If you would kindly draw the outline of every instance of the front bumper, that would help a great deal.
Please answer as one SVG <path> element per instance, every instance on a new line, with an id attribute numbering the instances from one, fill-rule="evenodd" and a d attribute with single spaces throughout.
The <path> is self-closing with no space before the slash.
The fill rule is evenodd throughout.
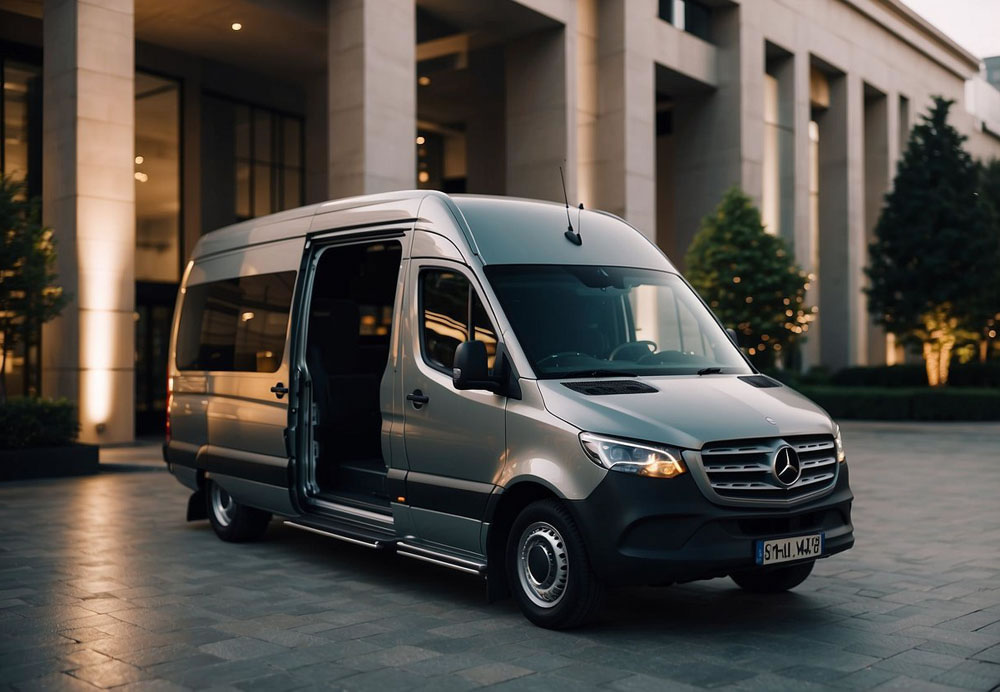
<path id="1" fill-rule="evenodd" d="M 786 508 L 738 508 L 716 505 L 706 498 L 689 473 L 674 479 L 658 479 L 611 472 L 587 498 L 568 503 L 586 542 L 592 567 L 602 580 L 613 585 L 658 584 L 724 576 L 735 571 L 754 567 L 755 541 L 760 540 L 824 532 L 824 557 L 849 549 L 854 543 L 850 513 L 853 496 L 849 488 L 848 469 L 845 463 L 840 469 L 837 484 L 830 493 L 820 498 Z"/>

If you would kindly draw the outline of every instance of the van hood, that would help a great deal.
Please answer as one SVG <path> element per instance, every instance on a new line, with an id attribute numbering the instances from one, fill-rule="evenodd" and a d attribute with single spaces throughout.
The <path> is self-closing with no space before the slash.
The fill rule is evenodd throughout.
<path id="1" fill-rule="evenodd" d="M 639 378 L 640 382 L 655 388 L 656 392 L 591 395 L 570 389 L 560 380 L 537 380 L 546 409 L 552 414 L 584 431 L 665 444 L 696 450 L 713 441 L 806 434 L 833 434 L 835 425 L 826 412 L 803 396 L 785 386 L 759 388 L 732 375 L 709 375 L 705 376 L 671 376 Z M 596 384 L 609 381 L 597 379 Z"/>

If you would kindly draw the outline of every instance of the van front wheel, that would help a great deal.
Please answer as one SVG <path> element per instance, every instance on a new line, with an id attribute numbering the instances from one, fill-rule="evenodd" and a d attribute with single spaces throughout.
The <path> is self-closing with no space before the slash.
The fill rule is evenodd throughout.
<path id="1" fill-rule="evenodd" d="M 218 537 L 227 542 L 244 542 L 256 540 L 263 535 L 271 518 L 270 513 L 240 504 L 224 489 L 208 478 L 205 493 L 207 514 L 213 529 Z"/>
<path id="2" fill-rule="evenodd" d="M 760 569 L 734 573 L 730 575 L 734 582 L 746 591 L 753 593 L 780 593 L 791 589 L 801 584 L 810 574 L 816 561 L 812 560 L 807 562 L 780 568 L 762 570 Z"/>
<path id="3" fill-rule="evenodd" d="M 507 541 L 506 562 L 508 580 L 511 590 L 523 613 L 530 621 L 539 626 L 552 629 L 563 629 L 583 624 L 594 616 L 602 603 L 604 590 L 590 566 L 583 539 L 567 509 L 554 499 L 534 502 L 521 511 L 513 525 Z"/>

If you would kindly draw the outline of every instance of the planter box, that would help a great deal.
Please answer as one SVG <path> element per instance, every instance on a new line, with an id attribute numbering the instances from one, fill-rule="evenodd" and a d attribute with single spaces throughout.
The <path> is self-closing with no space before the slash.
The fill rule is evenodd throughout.
<path id="1" fill-rule="evenodd" d="M 86 475 L 97 473 L 99 468 L 99 447 L 95 445 L 73 444 L 68 446 L 0 450 L 0 481 L 8 481 L 39 478 Z"/>

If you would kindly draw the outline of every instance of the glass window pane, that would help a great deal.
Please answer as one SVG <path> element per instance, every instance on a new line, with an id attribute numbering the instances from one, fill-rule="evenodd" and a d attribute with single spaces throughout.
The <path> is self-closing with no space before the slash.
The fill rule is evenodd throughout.
<path id="1" fill-rule="evenodd" d="M 239 219 L 247 219 L 251 217 L 250 198 L 250 164 L 243 161 L 237 161 L 235 169 L 236 185 L 236 214 Z"/>
<path id="2" fill-rule="evenodd" d="M 289 271 L 236 278 L 193 286 L 187 289 L 183 303 L 177 342 L 177 365 L 180 370 L 197 370 L 275 372 L 280 365 L 285 343 L 289 309 L 295 281 L 295 271 Z"/>
<path id="3" fill-rule="evenodd" d="M 135 76 L 135 164 L 136 244 L 135 274 L 137 280 L 164 282 L 179 282 L 180 264 L 180 89 L 177 81 L 137 72 Z"/>
<path id="4" fill-rule="evenodd" d="M 248 106 L 238 104 L 235 108 L 235 153 L 237 158 L 249 159 L 251 155 L 250 146 L 251 137 L 250 132 L 250 110 Z"/>
<path id="5" fill-rule="evenodd" d="M 29 177 L 29 168 L 33 165 L 39 165 L 39 161 L 32 162 L 32 145 L 38 146 L 38 142 L 28 141 L 39 136 L 41 114 L 39 110 L 41 83 L 41 69 L 36 66 L 5 60 L 3 70 L 3 109 L 4 121 L 2 125 L 4 156 L 4 168 L 3 173 L 18 181 L 27 181 L 30 187 L 32 183 Z M 30 194 L 38 194 L 41 190 L 31 190 Z"/>
<path id="6" fill-rule="evenodd" d="M 272 115 L 267 111 L 257 109 L 253 109 L 253 158 L 255 162 L 270 162 L 273 160 L 272 151 Z"/>
<path id="7" fill-rule="evenodd" d="M 450 371 L 453 365 L 455 352 L 458 345 L 468 339 L 468 298 L 469 284 L 467 279 L 459 273 L 443 270 L 427 270 L 421 276 L 421 288 L 424 356 L 430 364 Z"/>
<path id="8" fill-rule="evenodd" d="M 283 162 L 285 166 L 292 167 L 301 167 L 302 129 L 301 121 L 297 118 L 286 117 L 282 118 L 284 134 L 283 151 Z"/>
<path id="9" fill-rule="evenodd" d="M 301 206 L 302 202 L 302 196 L 301 191 L 302 187 L 301 174 L 299 170 L 295 169 L 285 169 L 283 173 L 284 181 L 284 192 L 283 209 L 289 209 Z"/>
<path id="10" fill-rule="evenodd" d="M 474 328 L 473 331 L 474 339 L 484 343 L 486 348 L 488 366 L 491 370 L 494 364 L 497 346 L 497 338 L 496 331 L 492 324 L 483 304 L 477 294 L 473 294 L 473 307 L 472 316 Z"/>
<path id="11" fill-rule="evenodd" d="M 253 216 L 260 216 L 272 213 L 271 184 L 271 169 L 270 165 L 260 164 L 254 164 L 253 169 Z"/>

